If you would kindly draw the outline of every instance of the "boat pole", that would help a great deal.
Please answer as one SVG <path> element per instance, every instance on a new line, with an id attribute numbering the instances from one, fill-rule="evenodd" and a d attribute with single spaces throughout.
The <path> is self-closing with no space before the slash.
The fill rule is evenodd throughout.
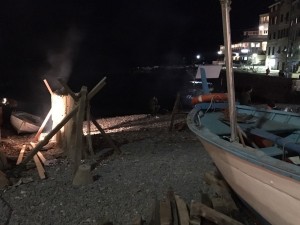
<path id="1" fill-rule="evenodd" d="M 231 132 L 231 136 L 230 140 L 232 141 L 236 141 L 237 139 L 237 126 L 235 102 L 234 81 L 233 73 L 232 58 L 231 40 L 230 19 L 229 11 L 230 11 L 231 0 L 220 0 L 222 12 L 222 16 L 223 34 L 224 38 L 225 54 L 226 71 L 227 87 L 228 96 L 229 110 L 229 115 Z"/>

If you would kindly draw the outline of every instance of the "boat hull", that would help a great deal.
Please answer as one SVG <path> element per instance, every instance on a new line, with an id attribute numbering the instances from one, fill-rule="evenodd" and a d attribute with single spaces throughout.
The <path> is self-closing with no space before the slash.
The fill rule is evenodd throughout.
<path id="1" fill-rule="evenodd" d="M 268 156 L 262 152 L 249 147 L 243 148 L 242 144 L 229 142 L 212 133 L 205 127 L 194 123 L 194 119 L 195 113 L 190 113 L 188 120 L 188 124 L 190 128 L 197 136 L 221 173 L 233 190 L 249 205 L 267 221 L 271 224 L 278 225 L 286 224 L 293 225 L 299 224 L 300 200 L 300 170 L 298 166 L 286 163 Z"/>
<path id="2" fill-rule="evenodd" d="M 10 117 L 10 121 L 12 125 L 17 132 L 18 134 L 25 133 L 32 133 L 37 132 L 40 127 L 41 123 L 41 122 L 40 118 L 34 115 L 24 112 L 13 112 Z"/>

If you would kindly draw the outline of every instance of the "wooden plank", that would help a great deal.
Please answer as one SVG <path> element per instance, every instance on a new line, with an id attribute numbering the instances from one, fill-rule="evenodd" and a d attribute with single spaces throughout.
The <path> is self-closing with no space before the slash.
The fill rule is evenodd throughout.
<path id="1" fill-rule="evenodd" d="M 53 92 L 51 88 L 46 79 L 43 80 L 51 96 L 52 94 L 53 96 Z"/>
<path id="2" fill-rule="evenodd" d="M 37 154 L 42 163 L 45 165 L 45 163 L 47 160 L 46 159 L 40 151 L 38 151 Z"/>
<path id="3" fill-rule="evenodd" d="M 37 168 L 40 179 L 44 179 L 46 178 L 45 173 L 45 171 L 42 165 L 40 160 L 39 159 L 37 155 L 33 155 L 35 156 L 33 157 L 36 167 Z"/>
<path id="4" fill-rule="evenodd" d="M 106 83 L 105 84 L 106 77 L 105 77 L 91 90 L 88 94 L 87 99 L 90 100 L 103 88 Z"/>
<path id="5" fill-rule="evenodd" d="M 90 153 L 93 158 L 94 158 L 95 155 L 94 152 L 92 144 L 92 141 L 90 131 L 90 127 L 91 123 L 90 118 L 90 104 L 88 100 L 87 102 L 86 116 L 87 128 L 87 136 L 86 134 L 88 144 L 88 148 Z"/>
<path id="6" fill-rule="evenodd" d="M 158 225 L 160 224 L 159 211 L 159 202 L 156 198 L 153 202 L 152 209 L 152 214 L 151 219 L 149 223 L 149 225 Z"/>
<path id="7" fill-rule="evenodd" d="M 234 220 L 234 219 L 219 212 L 205 205 L 200 202 L 193 201 L 191 206 L 191 210 L 193 207 L 193 217 L 199 218 L 202 217 L 211 221 L 215 223 L 215 224 L 230 225 L 244 225 L 238 221 Z"/>
<path id="8" fill-rule="evenodd" d="M 160 225 L 172 225 L 172 215 L 171 204 L 169 200 L 161 200 L 160 203 Z"/>
<path id="9" fill-rule="evenodd" d="M 199 215 L 199 210 L 198 212 L 197 203 L 196 205 L 194 200 L 192 200 L 190 206 L 190 224 L 193 225 L 201 225 L 201 215 Z"/>
<path id="10" fill-rule="evenodd" d="M 73 162 L 74 162 L 74 166 L 73 170 L 74 174 L 75 174 L 80 164 L 80 162 L 82 158 L 83 145 L 82 141 L 83 135 L 83 124 L 85 112 L 86 104 L 87 91 L 87 87 L 86 86 L 82 86 L 80 93 L 79 107 L 78 110 L 77 114 L 76 123 L 75 143 L 74 150 L 72 154 L 71 154 Z"/>
<path id="11" fill-rule="evenodd" d="M 73 100 L 78 101 L 79 97 L 79 96 L 76 95 L 70 88 L 63 80 L 64 79 L 58 78 L 58 82 L 62 85 L 65 90 L 73 99 Z"/>
<path id="12" fill-rule="evenodd" d="M 169 131 L 172 131 L 173 127 L 174 120 L 175 118 L 175 114 L 177 114 L 179 110 L 180 97 L 180 93 L 178 91 L 176 98 L 173 108 L 171 116 L 171 123 L 170 121 Z"/>
<path id="13" fill-rule="evenodd" d="M 177 195 L 175 195 L 175 199 L 177 208 L 178 218 L 179 216 L 180 225 L 189 225 L 189 215 L 188 211 L 187 206 L 184 200 L 182 199 Z"/>
<path id="14" fill-rule="evenodd" d="M 47 115 L 39 129 L 33 139 L 33 141 L 37 142 L 40 136 L 40 135 L 42 132 L 45 126 L 49 119 L 52 114 L 52 110 L 50 109 Z"/>
<path id="15" fill-rule="evenodd" d="M 20 151 L 16 164 L 17 165 L 19 165 L 22 161 L 24 154 L 24 153 L 26 149 L 26 145 L 23 145 L 21 150 Z"/>

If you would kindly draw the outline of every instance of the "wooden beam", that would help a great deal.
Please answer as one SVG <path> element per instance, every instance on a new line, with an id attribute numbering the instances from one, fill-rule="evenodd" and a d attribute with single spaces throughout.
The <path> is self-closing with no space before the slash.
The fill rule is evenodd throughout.
<path id="1" fill-rule="evenodd" d="M 43 80 L 51 96 L 52 94 L 53 96 L 53 92 L 51 88 L 46 79 Z"/>
<path id="2" fill-rule="evenodd" d="M 24 154 L 25 151 L 27 146 L 25 145 L 23 145 L 21 150 L 20 151 L 16 164 L 17 165 L 19 165 L 22 161 Z"/>
<path id="3" fill-rule="evenodd" d="M 74 171 L 73 169 L 74 175 L 77 170 L 80 164 L 80 162 L 82 158 L 82 153 L 83 148 L 82 144 L 83 132 L 83 123 L 84 119 L 86 102 L 87 92 L 87 87 L 85 86 L 81 87 L 80 96 L 77 115 L 76 122 L 75 144 L 74 149 L 73 156 L 72 156 L 74 164 Z"/>
<path id="4" fill-rule="evenodd" d="M 100 131 L 103 136 L 114 150 L 118 153 L 121 153 L 121 151 L 119 147 L 114 144 L 114 143 L 108 134 L 106 134 L 104 130 L 103 130 L 99 124 L 92 116 L 91 114 L 91 119 L 94 124 L 99 131 Z"/>
<path id="5" fill-rule="evenodd" d="M 234 220 L 234 219 L 219 212 L 205 205 L 200 202 L 192 201 L 191 208 L 192 214 L 192 218 L 197 218 L 204 217 L 204 218 L 213 222 L 216 224 L 229 225 L 244 225 L 238 221 Z"/>
<path id="6" fill-rule="evenodd" d="M 91 124 L 90 117 L 90 104 L 88 100 L 87 102 L 86 118 L 87 126 L 87 134 L 86 136 L 88 144 L 88 148 L 90 153 L 93 158 L 95 154 L 94 153 L 92 142 L 90 131 Z"/>
<path id="7" fill-rule="evenodd" d="M 74 101 L 78 101 L 79 97 L 76 93 L 74 93 L 64 81 L 60 78 L 58 78 L 58 82 L 62 85 L 65 90 L 74 100 Z"/>
<path id="8" fill-rule="evenodd" d="M 174 119 L 175 119 L 175 115 L 178 111 L 180 100 L 180 93 L 177 93 L 175 102 L 173 108 L 172 112 L 170 125 L 169 130 L 170 131 L 172 131 L 173 127 Z"/>
<path id="9" fill-rule="evenodd" d="M 105 84 L 106 77 L 105 77 L 88 93 L 88 95 L 87 99 L 90 100 L 103 88 L 106 83 Z"/>
<path id="10" fill-rule="evenodd" d="M 52 110 L 50 109 L 40 128 L 39 129 L 33 139 L 33 141 L 38 141 L 39 137 L 43 130 L 50 117 L 52 114 Z"/>
<path id="11" fill-rule="evenodd" d="M 188 211 L 187 206 L 184 200 L 182 199 L 177 195 L 175 195 L 175 199 L 177 208 L 178 215 L 180 222 L 179 224 L 182 225 L 189 225 L 189 215 Z"/>
<path id="12" fill-rule="evenodd" d="M 160 206 L 159 210 L 160 214 L 160 225 L 172 225 L 172 221 L 173 221 L 172 217 L 172 213 L 170 200 L 161 200 L 160 202 Z"/>
<path id="13" fill-rule="evenodd" d="M 46 178 L 45 173 L 45 171 L 37 155 L 33 155 L 35 156 L 33 158 L 36 165 L 37 170 L 40 178 L 43 179 L 45 179 Z"/>

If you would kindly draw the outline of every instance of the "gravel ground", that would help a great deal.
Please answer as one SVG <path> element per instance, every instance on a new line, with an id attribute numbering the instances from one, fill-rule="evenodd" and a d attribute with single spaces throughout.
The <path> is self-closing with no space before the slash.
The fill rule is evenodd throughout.
<path id="1" fill-rule="evenodd" d="M 27 225 L 41 224 L 45 225 L 62 224 L 66 225 L 71 224 L 102 224 L 106 221 L 110 221 L 117 225 L 130 225 L 135 215 L 141 215 L 148 225 L 153 209 L 153 203 L 155 199 L 164 199 L 170 187 L 188 203 L 192 200 L 199 200 L 202 192 L 209 193 L 209 188 L 202 179 L 205 172 L 212 171 L 214 167 L 209 157 L 194 135 L 186 128 L 180 131 L 176 130 L 169 132 L 170 116 L 164 115 L 157 118 L 146 115 L 129 116 L 104 119 L 98 121 L 120 147 L 122 155 L 114 154 L 100 161 L 101 154 L 107 147 L 100 149 L 100 139 L 94 136 L 93 141 L 97 147 L 95 160 L 87 159 L 84 163 L 97 163 L 91 174 L 96 178 L 92 184 L 81 186 L 72 186 L 72 178 L 71 165 L 67 159 L 63 157 L 57 159 L 55 164 L 45 167 L 47 179 L 39 180 L 36 169 L 32 169 L 24 172 L 21 179 L 24 183 L 20 182 L 1 191 L 0 206 L 0 224 L 18 225 L 17 224 Z M 181 125 L 185 122 L 185 116 L 180 116 L 174 124 Z"/>

